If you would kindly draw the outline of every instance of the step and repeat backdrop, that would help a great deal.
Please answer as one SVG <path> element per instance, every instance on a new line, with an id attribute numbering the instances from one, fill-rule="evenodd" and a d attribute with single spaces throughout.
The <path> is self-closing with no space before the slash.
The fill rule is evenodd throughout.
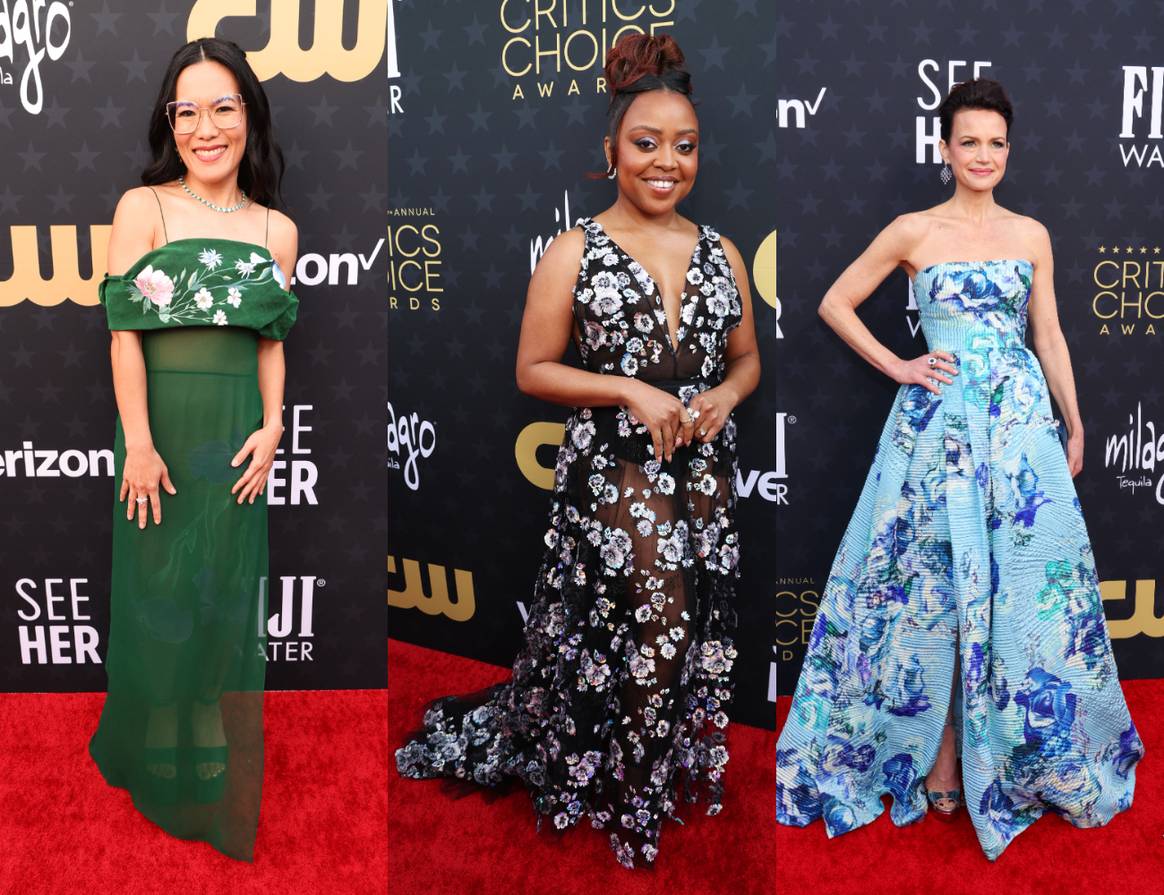
<path id="1" fill-rule="evenodd" d="M 1053 238 L 1058 309 L 1072 356 L 1086 434 L 1084 468 L 1075 481 L 1091 536 L 1119 670 L 1124 678 L 1164 677 L 1164 572 L 1160 550 L 1164 513 L 1164 336 L 1164 55 L 1146 27 L 1149 4 L 1062 3 L 1029 2 L 967 11 L 911 0 L 870 10 L 837 0 L 784 5 L 775 27 L 781 51 L 775 79 L 779 156 L 767 169 L 776 191 L 782 340 L 776 389 L 787 451 L 788 501 L 777 508 L 775 580 L 777 690 L 792 693 L 831 563 L 867 472 L 897 385 L 868 367 L 817 319 L 816 307 L 831 282 L 896 214 L 937 204 L 953 191 L 939 181 L 937 106 L 953 84 L 979 76 L 1001 80 L 1015 104 L 1008 172 L 995 197 L 1000 204 L 1043 221 Z M 858 312 L 878 337 L 900 356 L 914 357 L 926 350 L 905 273 L 897 271 Z"/>
<path id="2" fill-rule="evenodd" d="M 772 89 L 776 61 L 774 4 L 744 0 L 716 3 L 687 0 L 568 0 L 536 4 L 511 0 L 439 5 L 407 0 L 390 4 L 390 54 L 397 76 L 389 82 L 389 372 L 388 431 L 389 503 L 388 574 L 389 634 L 399 639 L 503 665 L 513 661 L 543 550 L 554 461 L 567 410 L 522 396 L 514 383 L 514 360 L 526 290 L 533 267 L 555 236 L 614 201 L 613 184 L 588 180 L 585 174 L 606 169 L 602 149 L 607 102 L 601 71 L 608 46 L 628 30 L 672 34 L 684 50 L 693 78 L 701 129 L 699 181 L 680 212 L 733 238 L 749 267 L 764 373 L 760 389 L 736 412 L 740 429 L 739 512 L 742 552 L 734 718 L 770 728 L 774 722 L 771 688 L 774 524 L 785 490 L 780 424 L 774 395 L 777 339 L 772 168 L 779 158 Z"/>
<path id="3" fill-rule="evenodd" d="M 301 234 L 295 289 L 301 300 L 300 320 L 287 343 L 286 432 L 270 481 L 271 557 L 268 626 L 269 689 L 383 687 L 385 663 L 382 551 L 387 534 L 382 417 L 387 377 L 383 280 L 388 251 L 384 234 L 387 80 L 385 71 L 387 16 L 385 1 L 229 0 L 105 1 L 100 4 L 0 2 L 0 468 L 0 676 L 7 691 L 87 691 L 103 689 L 108 610 L 115 409 L 109 367 L 109 339 L 97 294 L 114 206 L 124 190 L 137 185 L 148 155 L 146 122 L 169 58 L 189 38 L 212 35 L 233 39 L 245 49 L 272 102 L 275 132 L 288 158 L 284 197 Z"/>

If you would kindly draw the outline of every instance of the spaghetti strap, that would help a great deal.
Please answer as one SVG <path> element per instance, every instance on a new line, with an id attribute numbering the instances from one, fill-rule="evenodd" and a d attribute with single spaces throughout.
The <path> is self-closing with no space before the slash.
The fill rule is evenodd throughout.
<path id="1" fill-rule="evenodd" d="M 157 202 L 163 228 L 163 232 L 167 245 L 169 241 L 168 234 L 164 217 L 164 213 L 162 209 L 162 204 L 156 190 L 151 186 L 148 187 L 153 194 Z"/>
<path id="2" fill-rule="evenodd" d="M 269 230 L 270 209 L 269 206 L 266 210 L 266 218 L 265 227 L 264 242 L 263 244 L 264 248 L 268 248 Z"/>

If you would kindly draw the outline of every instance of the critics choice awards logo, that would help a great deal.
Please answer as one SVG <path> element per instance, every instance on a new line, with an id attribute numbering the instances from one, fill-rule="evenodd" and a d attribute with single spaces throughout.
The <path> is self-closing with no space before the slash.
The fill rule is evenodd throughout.
<path id="1" fill-rule="evenodd" d="M 388 269 L 388 298 L 390 310 L 429 311 L 440 312 L 444 290 L 442 233 L 431 208 L 389 209 L 389 221 L 387 229 Z"/>
<path id="2" fill-rule="evenodd" d="M 1090 309 L 1097 322 L 1099 335 L 1121 337 L 1156 337 L 1158 321 L 1164 318 L 1164 254 L 1160 245 L 1115 245 L 1098 246 L 1092 280 L 1094 290 Z"/>
<path id="3" fill-rule="evenodd" d="M 1164 158 L 1160 143 L 1164 136 L 1164 66 L 1123 66 L 1123 87 L 1121 127 L 1118 146 L 1124 166 L 1164 168 Z"/>
<path id="4" fill-rule="evenodd" d="M 583 92 L 606 93 L 606 86 L 602 71 L 608 49 L 627 33 L 657 33 L 673 26 L 677 0 L 656 0 L 650 3 L 627 0 L 500 0 L 498 7 L 501 38 L 499 51 L 501 68 L 510 80 L 511 99 L 516 101 L 528 98 L 579 95 Z"/>

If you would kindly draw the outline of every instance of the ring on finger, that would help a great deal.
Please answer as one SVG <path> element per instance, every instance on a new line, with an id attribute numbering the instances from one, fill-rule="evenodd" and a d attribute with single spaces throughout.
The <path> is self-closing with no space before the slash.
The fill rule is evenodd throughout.
<path id="1" fill-rule="evenodd" d="M 146 496 L 140 496 L 140 495 L 135 498 L 135 502 L 140 506 L 148 503 L 150 499 Z"/>
<path id="2" fill-rule="evenodd" d="M 932 367 L 936 366 L 937 360 L 933 355 L 927 357 L 927 361 L 928 365 L 932 368 Z"/>

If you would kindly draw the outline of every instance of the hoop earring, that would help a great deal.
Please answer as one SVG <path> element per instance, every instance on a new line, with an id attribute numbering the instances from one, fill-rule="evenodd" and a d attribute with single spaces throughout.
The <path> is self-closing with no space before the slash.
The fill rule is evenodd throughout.
<path id="1" fill-rule="evenodd" d="M 608 169 L 606 173 L 606 179 L 610 180 L 614 180 L 617 175 L 617 168 L 612 162 L 608 165 Z"/>
<path id="2" fill-rule="evenodd" d="M 948 185 L 953 176 L 948 163 L 943 165 L 943 166 L 939 173 L 940 179 L 943 185 Z"/>

